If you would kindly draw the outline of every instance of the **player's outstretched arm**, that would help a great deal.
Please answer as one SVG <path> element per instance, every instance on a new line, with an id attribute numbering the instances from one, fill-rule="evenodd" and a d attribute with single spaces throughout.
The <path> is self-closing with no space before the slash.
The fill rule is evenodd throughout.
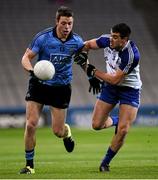
<path id="1" fill-rule="evenodd" d="M 99 48 L 96 42 L 96 39 L 91 39 L 93 40 L 86 41 L 84 42 L 84 46 L 79 50 L 78 51 L 74 56 L 74 62 L 82 67 L 82 68 L 85 67 L 87 68 L 87 66 L 84 66 L 88 64 L 89 64 L 88 59 L 88 51 L 91 49 L 97 49 Z"/>
<path id="2" fill-rule="evenodd" d="M 90 64 L 88 64 L 87 71 L 87 75 L 89 76 L 96 77 L 100 79 L 113 85 L 115 85 L 121 82 L 125 76 L 126 74 L 121 70 L 119 69 L 116 71 L 117 72 L 112 74 L 103 72 L 95 68 L 96 67 Z"/>
<path id="3" fill-rule="evenodd" d="M 93 49 L 98 49 L 98 47 L 96 43 L 96 40 L 95 39 L 85 42 L 85 46 L 77 53 L 75 54 L 74 58 L 74 62 L 79 65 L 80 65 L 82 69 L 86 72 L 87 72 L 87 67 L 89 63 L 88 58 L 88 50 L 92 48 Z M 99 93 L 101 90 L 102 81 L 101 81 L 97 78 L 90 75 L 88 75 L 89 87 L 89 92 L 92 92 L 94 95 Z"/>

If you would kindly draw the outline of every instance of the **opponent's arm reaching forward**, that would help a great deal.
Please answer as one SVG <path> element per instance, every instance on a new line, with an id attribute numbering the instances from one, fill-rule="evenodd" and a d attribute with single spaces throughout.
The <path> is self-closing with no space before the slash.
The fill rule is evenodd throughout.
<path id="1" fill-rule="evenodd" d="M 87 53 L 86 48 L 82 48 L 84 49 L 78 52 L 74 55 L 74 62 L 79 65 L 80 65 L 82 69 L 86 72 L 87 72 L 87 65 L 89 64 L 88 57 L 88 51 Z M 97 78 L 93 76 L 86 74 L 88 75 L 89 85 L 90 83 L 89 88 L 89 92 L 91 92 L 92 90 L 93 94 L 98 94 L 100 91 L 102 82 Z"/>

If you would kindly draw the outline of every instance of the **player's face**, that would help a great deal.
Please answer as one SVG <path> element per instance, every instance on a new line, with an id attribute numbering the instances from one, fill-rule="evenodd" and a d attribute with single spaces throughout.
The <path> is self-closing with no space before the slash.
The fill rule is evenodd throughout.
<path id="1" fill-rule="evenodd" d="M 126 38 L 122 38 L 120 37 L 120 33 L 115 33 L 111 32 L 110 41 L 110 47 L 117 50 L 120 50 L 124 47 L 127 40 Z"/>
<path id="2" fill-rule="evenodd" d="M 71 31 L 72 31 L 73 25 L 73 17 L 71 17 L 61 16 L 59 20 L 57 22 L 56 20 L 57 29 L 57 33 L 58 37 L 62 39 L 63 38 L 67 38 Z"/>

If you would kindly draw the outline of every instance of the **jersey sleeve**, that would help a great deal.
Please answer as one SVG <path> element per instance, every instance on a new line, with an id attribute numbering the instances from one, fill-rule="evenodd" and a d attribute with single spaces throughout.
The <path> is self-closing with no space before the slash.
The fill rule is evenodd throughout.
<path id="1" fill-rule="evenodd" d="M 80 36 L 79 41 L 79 48 L 83 48 L 84 44 L 84 42 L 82 38 Z"/>
<path id="2" fill-rule="evenodd" d="M 121 57 L 121 65 L 120 63 L 119 67 L 125 74 L 129 74 L 132 70 L 133 71 L 134 68 L 138 65 L 140 56 L 139 53 L 140 52 L 133 53 L 135 52 L 130 51 L 132 52 L 128 52 L 127 48 L 122 54 L 120 57 Z"/>
<path id="3" fill-rule="evenodd" d="M 99 48 L 104 48 L 110 46 L 110 40 L 109 35 L 101 35 L 100 37 L 96 39 L 96 42 Z"/>
<path id="4" fill-rule="evenodd" d="M 37 54 L 38 52 L 39 54 L 39 52 L 42 47 L 42 45 L 44 41 L 44 37 L 43 36 L 39 36 L 37 34 L 29 45 L 28 48 L 32 50 L 33 52 Z"/>
<path id="5" fill-rule="evenodd" d="M 84 43 L 83 39 L 78 35 L 76 33 L 74 37 L 77 43 L 77 49 L 75 49 L 75 53 L 79 52 L 81 49 L 82 51 L 82 48 L 84 47 Z"/>

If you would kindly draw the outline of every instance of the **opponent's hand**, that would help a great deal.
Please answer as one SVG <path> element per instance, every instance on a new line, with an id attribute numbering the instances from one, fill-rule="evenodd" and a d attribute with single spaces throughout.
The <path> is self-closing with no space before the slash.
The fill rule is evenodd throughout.
<path id="1" fill-rule="evenodd" d="M 89 84 L 90 82 L 89 91 L 90 93 L 92 90 L 94 95 L 99 93 L 101 90 L 101 86 L 102 82 L 98 79 L 95 77 L 89 77 Z"/>
<path id="2" fill-rule="evenodd" d="M 87 76 L 91 77 L 95 77 L 94 76 L 96 70 L 95 66 L 94 66 L 90 64 L 88 64 L 87 69 Z"/>
<path id="3" fill-rule="evenodd" d="M 84 52 L 79 52 L 74 55 L 74 62 L 79 65 L 82 66 L 86 64 L 87 62 L 88 57 L 87 52 L 82 51 Z"/>

